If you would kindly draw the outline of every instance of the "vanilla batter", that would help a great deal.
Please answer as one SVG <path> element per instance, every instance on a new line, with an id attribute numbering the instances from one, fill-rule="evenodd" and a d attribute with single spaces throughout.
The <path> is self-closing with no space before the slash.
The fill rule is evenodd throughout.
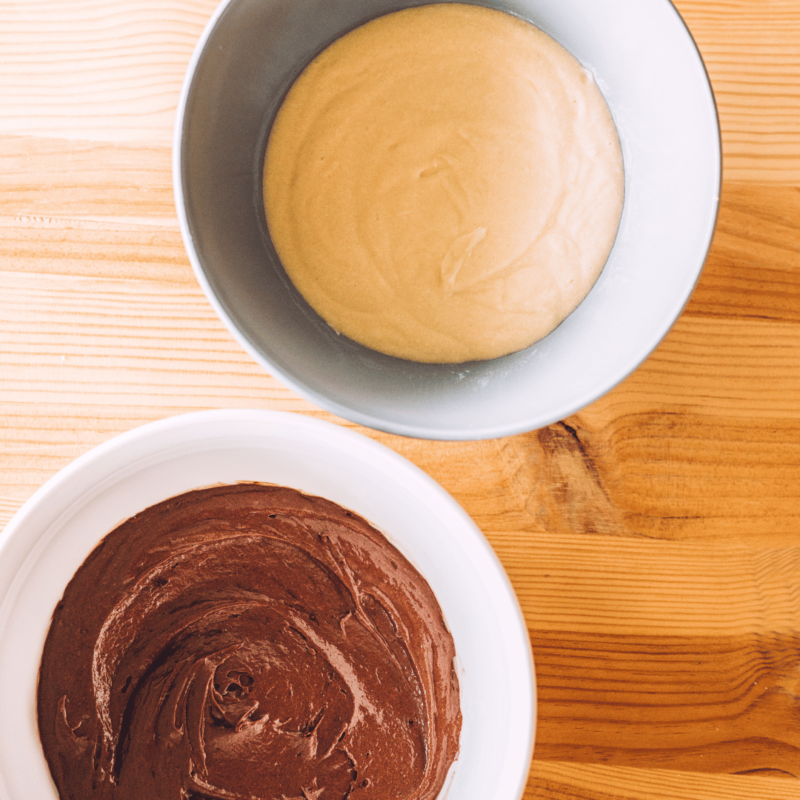
<path id="1" fill-rule="evenodd" d="M 607 105 L 590 72 L 559 44 L 534 26 L 507 13 L 472 5 L 445 3 L 408 9 L 373 20 L 337 40 L 309 65 L 290 89 L 270 132 L 264 168 L 264 197 L 269 232 L 287 274 L 308 303 L 337 331 L 379 352 L 421 362 L 454 363 L 492 358 L 523 349 L 551 332 L 583 300 L 602 270 L 615 240 L 623 203 L 623 162 L 617 132 Z"/>

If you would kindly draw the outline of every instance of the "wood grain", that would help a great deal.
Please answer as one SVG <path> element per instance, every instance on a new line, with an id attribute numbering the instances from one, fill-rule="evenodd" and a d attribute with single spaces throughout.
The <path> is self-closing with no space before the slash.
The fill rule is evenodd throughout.
<path id="1" fill-rule="evenodd" d="M 799 676 L 796 666 L 800 644 L 798 636 L 758 636 L 725 638 L 638 636 L 627 639 L 609 635 L 580 637 L 561 633 L 533 636 L 541 705 L 536 759 L 737 774 L 800 775 L 800 732 L 795 726 L 775 727 L 774 720 L 794 717 Z"/>
<path id="2" fill-rule="evenodd" d="M 796 781 L 762 776 L 758 780 L 744 779 L 739 776 L 702 775 L 671 770 L 619 768 L 596 765 L 578 765 L 550 762 L 540 762 L 535 760 L 525 795 L 526 800 L 619 800 L 794 800 L 797 796 L 798 785 Z"/>
<path id="3" fill-rule="evenodd" d="M 0 1 L 0 50 L 5 54 L 0 66 L 0 132 L 112 142 L 171 142 L 175 100 L 196 41 L 217 4 L 212 0 L 148 0 L 118 0 L 111 7 L 97 0 L 27 0 L 23 3 Z M 786 184 L 800 184 L 800 29 L 794 0 L 677 0 L 676 5 L 693 34 L 709 71 L 718 103 L 722 128 L 726 176 L 733 181 L 767 181 Z"/>
<path id="4" fill-rule="evenodd" d="M 147 229 L 168 227 L 179 247 L 181 268 L 186 266 L 185 251 L 179 238 L 172 185 L 171 149 L 164 145 L 130 145 L 56 138 L 5 136 L 0 139 L 3 169 L 0 173 L 0 218 L 6 228 L 16 225 L 31 231 L 30 236 L 45 235 L 48 229 L 97 229 L 111 233 L 125 230 L 123 226 L 137 225 Z M 113 261 L 113 250 L 106 260 Z"/>
<path id="5" fill-rule="evenodd" d="M 179 235 L 172 194 L 170 144 L 178 91 L 195 42 L 216 4 L 213 0 L 31 0 L 0 2 L 0 400 L 0 527 L 46 479 L 93 446 L 144 423 L 190 410 L 236 406 L 290 410 L 347 425 L 403 454 L 439 481 L 478 522 L 505 566 L 522 605 L 536 660 L 540 704 L 536 748 L 525 800 L 786 800 L 800 797 L 800 255 L 800 8 L 795 0 L 681 0 L 677 3 L 706 61 L 719 105 L 725 164 L 719 223 L 706 266 L 682 317 L 647 361 L 625 381 L 583 411 L 537 432 L 486 442 L 426 442 L 364 430 L 322 411 L 289 391 L 254 363 L 218 320 L 195 280 Z"/>
<path id="6" fill-rule="evenodd" d="M 167 146 L 171 141 L 177 98 L 189 60 L 200 35 L 217 3 L 213 0 L 114 0 L 113 4 L 97 0 L 27 0 L 19 2 L 5 0 L 0 3 L 0 101 L 0 132 L 110 142 L 155 142 Z"/>
<path id="7" fill-rule="evenodd" d="M 797 222 L 800 217 L 800 187 L 727 182 L 723 183 L 722 204 L 711 251 L 700 280 L 683 315 L 690 317 L 797 323 L 800 319 L 800 229 Z"/>
<path id="8" fill-rule="evenodd" d="M 796 185 L 800 182 L 800 25 L 795 0 L 677 0 L 676 5 L 696 40 L 710 76 L 717 101 L 722 134 L 725 176 L 732 181 L 767 182 Z"/>

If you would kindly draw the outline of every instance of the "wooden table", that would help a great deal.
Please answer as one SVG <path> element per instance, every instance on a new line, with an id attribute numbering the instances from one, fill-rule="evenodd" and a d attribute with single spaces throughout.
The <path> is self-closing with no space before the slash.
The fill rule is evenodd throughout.
<path id="1" fill-rule="evenodd" d="M 474 443 L 420 442 L 362 430 L 421 466 L 451 492 L 483 529 L 508 570 L 527 618 L 537 669 L 540 706 L 535 756 L 525 797 L 559 800 L 800 799 L 800 2 L 796 0 L 680 0 L 679 7 L 705 58 L 719 103 L 726 165 L 719 226 L 702 278 L 683 316 L 651 357 L 624 383 L 585 410 L 548 428 L 512 438 Z M 211 0 L 0 0 L 0 523 L 4 525 L 38 486 L 80 454 L 121 432 L 153 420 L 197 409 L 231 407 L 281 409 L 333 419 L 293 394 L 254 363 L 222 326 L 195 281 L 179 234 L 171 188 L 171 135 L 180 85 L 193 48 L 216 3 Z"/>

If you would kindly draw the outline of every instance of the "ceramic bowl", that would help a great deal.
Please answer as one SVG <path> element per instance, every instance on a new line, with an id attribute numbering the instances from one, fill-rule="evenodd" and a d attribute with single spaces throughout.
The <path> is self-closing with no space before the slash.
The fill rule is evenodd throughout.
<path id="1" fill-rule="evenodd" d="M 0 742 L 0 796 L 5 800 L 57 800 L 40 744 L 36 724 L 35 697 L 39 663 L 51 615 L 69 580 L 100 539 L 124 520 L 151 505 L 194 488 L 241 481 L 280 484 L 329 499 L 362 515 L 386 534 L 430 583 L 455 640 L 463 720 L 459 755 L 446 783 L 448 800 L 519 800 L 527 778 L 535 729 L 536 705 L 533 666 L 527 629 L 511 585 L 491 547 L 464 510 L 430 477 L 388 448 L 347 429 L 299 415 L 265 411 L 230 410 L 194 413 L 153 423 L 117 437 L 82 456 L 45 484 L 20 510 L 0 537 Z"/>
<path id="2" fill-rule="evenodd" d="M 720 137 L 714 98 L 700 54 L 678 12 L 668 0 L 498 0 L 486 4 L 526 18 L 556 39 L 594 73 L 618 127 L 625 166 L 625 203 L 617 241 L 601 277 L 583 303 L 549 336 L 523 351 L 494 360 L 455 365 L 420 364 L 379 354 L 335 333 L 304 302 L 285 275 L 271 243 L 264 218 L 261 178 L 267 135 L 282 98 L 303 67 L 332 40 L 369 19 L 420 2 L 416 0 L 224 0 L 202 35 L 188 70 L 179 105 L 174 142 L 174 181 L 178 216 L 188 254 L 201 286 L 226 326 L 257 361 L 294 391 L 333 413 L 363 425 L 403 435 L 437 439 L 477 439 L 509 435 L 545 426 L 576 412 L 614 387 L 649 355 L 679 316 L 701 272 L 715 226 L 720 186 Z"/>

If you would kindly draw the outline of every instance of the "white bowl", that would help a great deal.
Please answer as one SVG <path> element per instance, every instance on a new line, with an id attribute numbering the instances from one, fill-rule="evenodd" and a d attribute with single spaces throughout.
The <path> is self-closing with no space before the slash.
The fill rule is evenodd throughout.
<path id="1" fill-rule="evenodd" d="M 265 411 L 226 410 L 194 413 L 152 423 L 112 439 L 76 460 L 37 491 L 0 535 L 0 747 L 0 796 L 4 800 L 57 799 L 37 734 L 35 698 L 39 664 L 52 613 L 68 581 L 101 538 L 129 516 L 172 496 L 211 484 L 251 481 L 279 484 L 331 500 L 362 515 L 385 533 L 429 581 L 455 639 L 463 721 L 459 756 L 448 779 L 447 800 L 519 800 L 529 771 L 535 728 L 536 701 L 532 659 L 526 626 L 511 585 L 491 547 L 466 513 L 434 480 L 393 451 L 347 429 L 299 415 Z"/>
<path id="2" fill-rule="evenodd" d="M 625 204 L 617 241 L 602 276 L 579 308 L 549 336 L 524 351 L 494 360 L 458 365 L 419 364 L 381 355 L 336 334 L 313 312 L 289 282 L 272 247 L 264 220 L 261 177 L 267 134 L 285 92 L 308 61 L 339 35 L 380 14 L 417 4 L 419 0 L 261 0 L 223 0 L 205 31 L 191 60 L 180 100 L 174 139 L 174 179 L 177 210 L 187 251 L 198 279 L 221 319 L 257 361 L 299 394 L 342 417 L 397 434 L 438 439 L 475 439 L 509 435 L 545 426 L 574 413 L 615 386 L 648 356 L 681 313 L 701 272 L 716 223 L 721 173 L 719 126 L 712 91 L 699 52 L 675 7 L 667 0 L 501 0 L 485 3 L 528 19 L 555 38 L 593 72 L 609 104 L 620 134 L 625 166 Z"/>

